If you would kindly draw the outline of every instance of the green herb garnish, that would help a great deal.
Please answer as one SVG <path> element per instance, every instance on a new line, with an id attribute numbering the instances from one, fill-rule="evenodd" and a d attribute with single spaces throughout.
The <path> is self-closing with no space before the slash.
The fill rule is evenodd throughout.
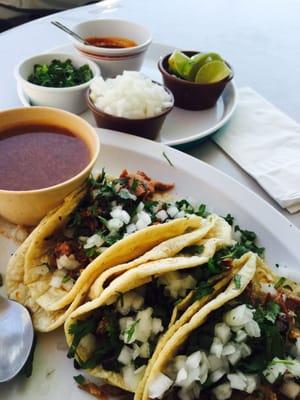
<path id="1" fill-rule="evenodd" d="M 63 283 L 69 282 L 68 281 L 72 278 L 67 274 L 65 275 L 64 276 L 62 282 Z"/>
<path id="2" fill-rule="evenodd" d="M 204 250 L 204 246 L 202 245 L 192 245 L 187 247 L 182 250 L 182 253 L 192 255 L 198 255 L 202 254 Z"/>
<path id="3" fill-rule="evenodd" d="M 193 301 L 195 301 L 199 300 L 208 295 L 211 293 L 212 293 L 213 289 L 207 282 L 200 282 L 194 291 Z"/>
<path id="4" fill-rule="evenodd" d="M 81 375 L 73 376 L 73 378 L 77 384 L 81 385 L 85 384 L 85 378 L 80 374 Z"/>
<path id="5" fill-rule="evenodd" d="M 132 338 L 134 334 L 136 326 L 139 322 L 140 321 L 139 319 L 135 321 L 127 328 L 126 329 L 123 334 L 124 334 L 125 337 L 126 335 L 126 341 L 129 342 Z"/>
<path id="6" fill-rule="evenodd" d="M 234 281 L 235 287 L 236 289 L 240 289 L 241 287 L 241 276 L 240 274 L 236 274 L 233 279 Z"/>
<path id="7" fill-rule="evenodd" d="M 286 280 L 286 278 L 282 277 L 280 277 L 274 285 L 274 288 L 277 289 L 283 285 Z"/>
<path id="8" fill-rule="evenodd" d="M 60 88 L 65 87 L 70 87 L 82 84 L 89 81 L 93 78 L 93 73 L 89 66 L 86 64 L 78 68 L 73 65 L 70 59 L 63 62 L 59 60 L 52 60 L 49 65 L 45 64 L 38 64 L 34 65 L 34 69 L 32 74 L 28 77 L 28 81 L 32 83 L 40 86 Z"/>
<path id="9" fill-rule="evenodd" d="M 163 150 L 162 154 L 163 156 L 169 164 L 170 166 L 174 167 L 174 165 L 169 158 L 165 152 Z"/>

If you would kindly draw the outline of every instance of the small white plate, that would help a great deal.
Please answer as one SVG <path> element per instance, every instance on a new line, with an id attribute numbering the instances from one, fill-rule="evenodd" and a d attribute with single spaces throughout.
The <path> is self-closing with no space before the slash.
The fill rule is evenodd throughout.
<path id="1" fill-rule="evenodd" d="M 157 141 L 172 146 L 180 145 L 201 139 L 215 132 L 223 126 L 231 117 L 237 105 L 237 93 L 235 84 L 231 81 L 226 87 L 221 97 L 218 101 L 215 107 L 207 110 L 199 111 L 191 111 L 185 110 L 175 107 L 168 116 L 163 126 Z M 143 66 L 141 71 L 158 82 L 162 81 L 160 73 L 157 67 L 157 63 L 160 57 L 172 52 L 175 48 L 157 43 L 152 43 L 147 52 Z M 72 45 L 68 44 L 49 50 L 52 52 L 75 53 L 75 49 Z M 19 98 L 24 106 L 31 106 L 29 98 L 22 92 L 22 90 L 18 85 L 17 89 Z M 90 111 L 87 111 L 80 115 L 94 126 L 96 124 Z"/>

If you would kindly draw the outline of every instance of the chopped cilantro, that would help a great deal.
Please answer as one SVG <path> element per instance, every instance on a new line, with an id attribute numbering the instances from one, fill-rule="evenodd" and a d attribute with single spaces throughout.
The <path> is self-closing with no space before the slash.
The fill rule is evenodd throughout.
<path id="1" fill-rule="evenodd" d="M 87 257 L 91 258 L 95 258 L 99 254 L 98 250 L 96 246 L 94 246 L 88 249 L 85 249 L 85 253 Z"/>
<path id="2" fill-rule="evenodd" d="M 195 212 L 194 208 L 187 200 L 183 199 L 182 200 L 176 201 L 175 206 L 181 211 L 185 211 L 185 212 L 193 214 Z"/>
<path id="3" fill-rule="evenodd" d="M 195 301 L 199 300 L 208 295 L 213 291 L 212 287 L 206 282 L 201 281 L 195 289 L 194 292 L 193 301 Z"/>
<path id="4" fill-rule="evenodd" d="M 163 156 L 169 164 L 170 166 L 174 167 L 174 165 L 169 158 L 165 152 L 163 150 L 162 154 Z"/>
<path id="5" fill-rule="evenodd" d="M 276 320 L 278 316 L 281 311 L 281 309 L 279 305 L 273 301 L 270 301 L 266 304 L 265 309 L 265 319 L 271 322 L 271 323 L 275 323 Z"/>
<path id="6" fill-rule="evenodd" d="M 200 204 L 200 207 L 199 205 L 197 212 L 196 210 L 196 215 L 203 217 L 205 217 L 207 215 L 206 210 L 206 205 L 204 204 Z"/>
<path id="7" fill-rule="evenodd" d="M 211 275 L 218 274 L 216 273 L 220 272 L 220 268 L 218 264 L 216 259 L 212 258 L 211 257 L 208 261 L 207 266 L 208 269 L 211 274 Z"/>
<path id="8" fill-rule="evenodd" d="M 139 181 L 138 180 L 134 178 L 132 184 L 130 188 L 130 191 L 133 193 L 135 193 L 139 184 Z"/>
<path id="9" fill-rule="evenodd" d="M 85 378 L 80 374 L 81 375 L 73 376 L 73 378 L 76 382 L 77 384 L 81 385 L 85 384 Z"/>
<path id="10" fill-rule="evenodd" d="M 286 278 L 282 277 L 280 277 L 274 285 L 274 288 L 277 289 L 283 285 L 286 280 Z"/>
<path id="11" fill-rule="evenodd" d="M 73 335 L 73 340 L 68 352 L 67 357 L 70 358 L 74 357 L 77 348 L 81 339 L 88 334 L 95 331 L 98 321 L 97 314 L 93 314 L 92 316 L 84 320 L 79 320 L 75 323 L 70 326 L 69 329 L 69 333 Z"/>
<path id="12" fill-rule="evenodd" d="M 71 278 L 68 274 L 65 274 L 63 278 L 62 283 L 64 283 L 68 282 Z"/>
<path id="13" fill-rule="evenodd" d="M 223 218 L 228 222 L 228 224 L 232 226 L 234 221 L 234 217 L 229 213 Z"/>
<path id="14" fill-rule="evenodd" d="M 240 274 L 236 274 L 233 279 L 234 281 L 235 287 L 236 289 L 240 289 L 241 287 L 241 276 Z"/>
<path id="15" fill-rule="evenodd" d="M 123 334 L 124 334 L 125 337 L 126 335 L 126 342 L 130 342 L 130 341 L 132 338 L 134 334 L 136 326 L 139 322 L 140 321 L 139 319 L 135 321 L 127 328 L 126 329 Z"/>
<path id="16" fill-rule="evenodd" d="M 203 253 L 204 247 L 203 245 L 191 245 L 193 246 L 189 246 L 183 249 L 182 252 L 185 254 L 195 255 L 199 255 Z"/>

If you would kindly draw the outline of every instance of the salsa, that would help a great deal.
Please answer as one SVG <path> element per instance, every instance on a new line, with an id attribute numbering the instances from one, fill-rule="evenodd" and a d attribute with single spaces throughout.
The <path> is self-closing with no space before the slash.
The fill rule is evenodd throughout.
<path id="1" fill-rule="evenodd" d="M 109 48 L 114 48 L 119 49 L 123 48 L 136 47 L 137 43 L 133 40 L 121 37 L 89 37 L 85 38 L 86 43 L 87 42 L 91 45 L 98 47 Z"/>
<path id="2" fill-rule="evenodd" d="M 89 150 L 84 142 L 66 129 L 60 128 L 56 126 L 46 125 L 29 124 L 27 125 L 17 126 L 1 132 L 0 137 L 0 189 L 7 190 L 31 190 L 40 189 L 58 184 L 74 176 L 86 167 L 90 159 L 90 155 Z"/>

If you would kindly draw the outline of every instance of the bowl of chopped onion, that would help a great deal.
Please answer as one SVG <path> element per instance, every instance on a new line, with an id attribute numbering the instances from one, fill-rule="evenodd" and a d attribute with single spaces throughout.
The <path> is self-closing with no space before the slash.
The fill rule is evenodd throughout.
<path id="1" fill-rule="evenodd" d="M 98 127 L 124 132 L 154 140 L 158 135 L 167 116 L 174 106 L 174 99 L 170 90 L 159 83 L 153 81 L 145 75 L 135 71 L 124 71 L 123 75 L 119 75 L 115 78 L 105 80 L 101 77 L 96 78 L 91 85 L 87 96 L 88 106 L 93 114 Z"/>

